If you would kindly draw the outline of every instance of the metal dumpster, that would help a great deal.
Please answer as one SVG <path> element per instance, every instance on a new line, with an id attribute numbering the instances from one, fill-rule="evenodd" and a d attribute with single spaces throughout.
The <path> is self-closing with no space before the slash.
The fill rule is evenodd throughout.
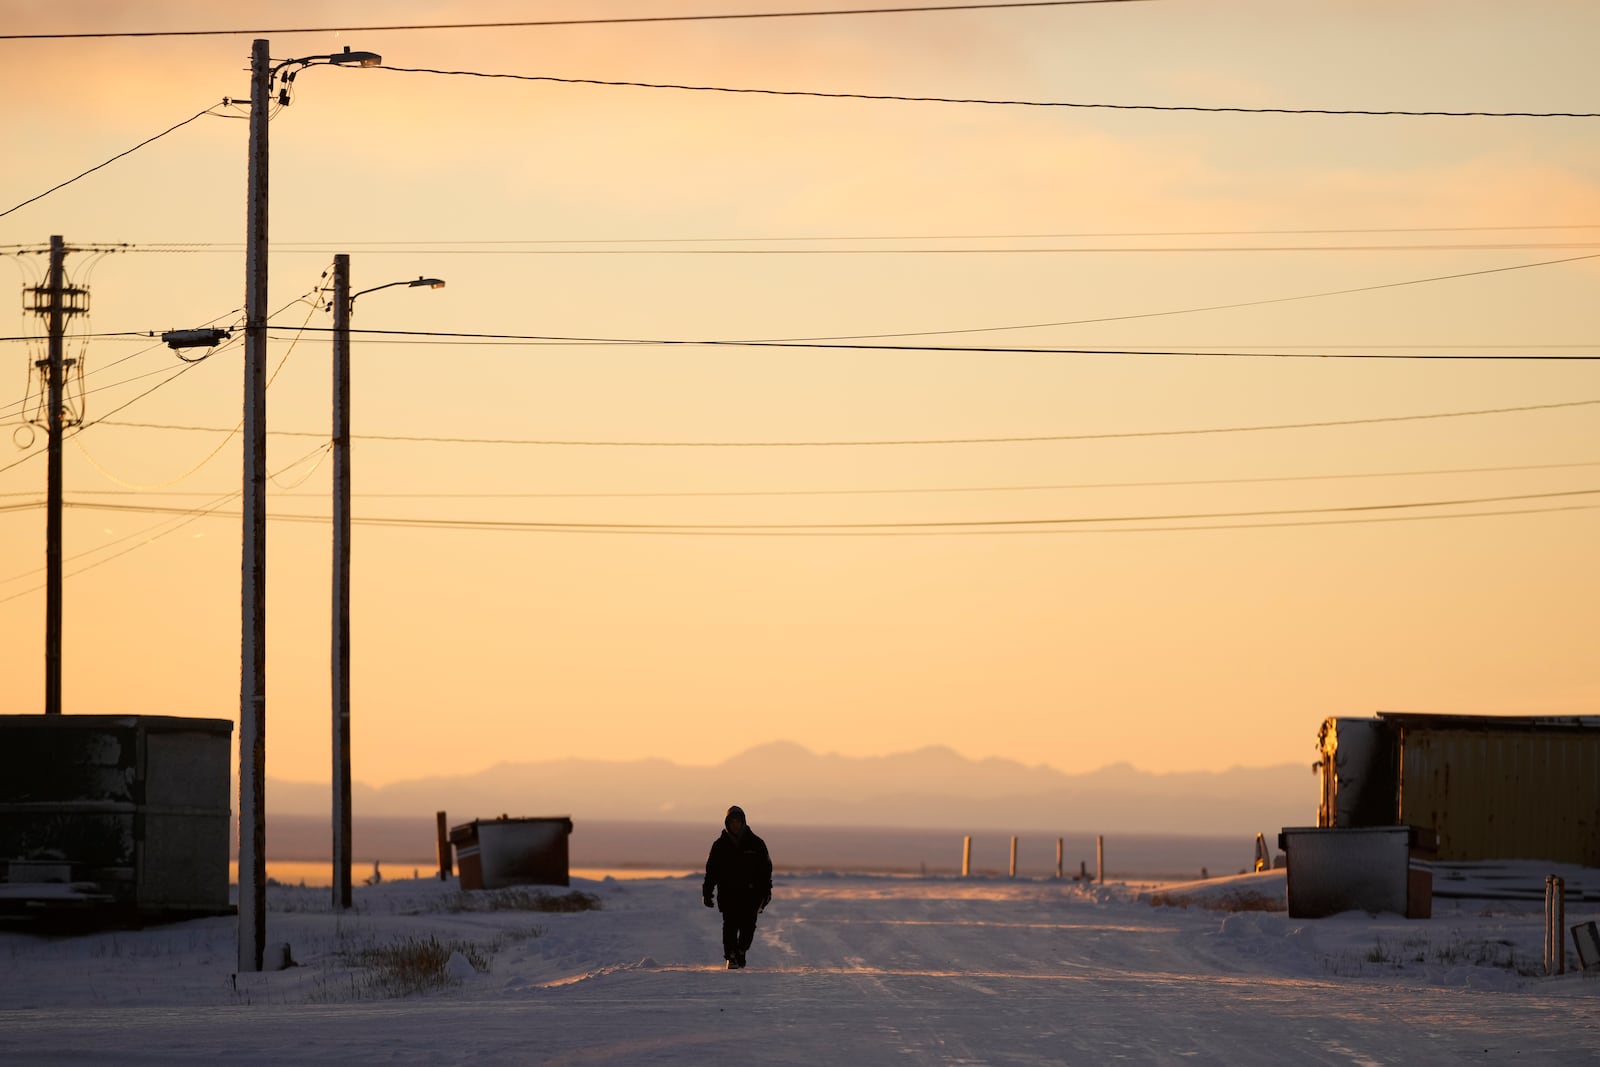
<path id="1" fill-rule="evenodd" d="M 518 885 L 569 885 L 569 838 L 574 826 L 570 817 L 511 818 L 503 815 L 497 819 L 473 821 L 450 829 L 449 841 L 455 847 L 461 889 L 495 889 Z"/>
<path id="2" fill-rule="evenodd" d="M 1435 835 L 1428 829 L 1401 825 L 1384 827 L 1307 827 L 1282 829 L 1278 841 L 1287 859 L 1286 873 L 1288 914 L 1296 918 L 1317 918 L 1348 911 L 1389 912 L 1412 918 L 1431 918 L 1432 876 L 1429 864 L 1436 850 Z"/>
<path id="3" fill-rule="evenodd" d="M 233 724 L 227 720 L 154 716 L 61 715 L 0 715 L 0 910 L 27 913 L 76 905 L 111 905 L 144 914 L 221 912 L 229 909 L 230 759 Z"/>

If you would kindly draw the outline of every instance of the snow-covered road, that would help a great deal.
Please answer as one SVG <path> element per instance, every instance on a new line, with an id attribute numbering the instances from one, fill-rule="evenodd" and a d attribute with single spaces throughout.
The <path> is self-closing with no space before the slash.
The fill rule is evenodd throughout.
<path id="1" fill-rule="evenodd" d="M 1536 959 L 1541 926 L 1536 912 L 1487 913 L 1479 904 L 1424 922 L 1361 915 L 1306 922 L 1275 914 L 1150 907 L 1126 889 L 1085 890 L 1060 883 L 816 877 L 783 879 L 744 972 L 721 970 L 716 915 L 699 907 L 697 882 L 678 880 L 592 883 L 604 910 L 562 915 L 437 910 L 439 883 L 399 883 L 365 891 L 357 915 L 335 918 L 318 905 L 324 891 L 277 893 L 268 934 L 289 940 L 302 967 L 232 979 L 232 919 L 56 941 L 0 933 L 0 1063 L 910 1063 L 914 1064 L 1203 1063 L 1403 1064 L 1476 1062 L 1594 1063 L 1600 1055 L 1600 980 L 1519 976 Z M 352 948 L 416 936 L 484 945 L 489 969 L 439 992 L 378 1001 L 362 990 Z"/>

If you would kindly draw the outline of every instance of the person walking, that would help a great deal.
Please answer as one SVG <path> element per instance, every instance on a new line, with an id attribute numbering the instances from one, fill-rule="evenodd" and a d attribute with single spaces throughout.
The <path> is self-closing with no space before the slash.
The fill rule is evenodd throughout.
<path id="1" fill-rule="evenodd" d="M 702 895 L 705 907 L 719 907 L 722 919 L 722 937 L 727 969 L 740 969 L 746 966 L 746 954 L 752 945 L 757 916 L 772 900 L 772 864 L 766 843 L 748 827 L 743 809 L 736 805 L 728 808 L 723 831 L 713 844 L 708 857 Z"/>

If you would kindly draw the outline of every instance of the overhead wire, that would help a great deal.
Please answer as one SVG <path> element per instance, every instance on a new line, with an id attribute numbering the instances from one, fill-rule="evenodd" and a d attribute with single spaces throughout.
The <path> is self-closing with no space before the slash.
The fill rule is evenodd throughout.
<path id="1" fill-rule="evenodd" d="M 98 554 L 115 545 L 128 541 L 135 542 L 122 550 L 69 572 L 64 577 L 72 577 L 115 560 L 182 528 L 201 518 L 216 515 L 228 502 L 241 496 L 243 491 L 235 491 L 219 496 L 207 505 L 182 511 L 149 527 L 129 534 L 67 558 L 66 562 Z M 326 451 L 329 446 L 325 444 L 316 448 L 269 475 L 274 478 Z M 36 585 L 0 598 L 0 605 L 43 589 L 45 585 Z M 46 568 L 36 568 L 0 579 L 0 584 L 21 580 L 37 573 Z M 65 507 L 74 506 L 69 502 L 64 502 Z M 44 503 L 40 502 L 34 507 L 43 507 Z"/>
<path id="2" fill-rule="evenodd" d="M 729 243 L 772 243 L 834 241 L 855 242 L 958 240 L 1026 240 L 1248 236 L 1325 236 L 1355 234 L 1501 232 L 1600 229 L 1600 224 L 1561 223 L 1557 224 L 1323 228 L 1311 229 L 1260 229 L 1161 231 L 1102 231 L 1026 233 L 913 234 L 846 234 L 686 237 L 589 238 L 402 239 L 354 241 L 275 241 L 274 250 L 307 246 L 322 250 L 331 247 L 371 249 L 399 246 L 432 247 L 443 245 L 549 245 Z M 185 243 L 154 242 L 130 247 L 138 249 L 175 251 L 220 248 L 236 251 L 244 247 L 242 243 L 189 242 Z"/>
<path id="3" fill-rule="evenodd" d="M 442 242 L 410 248 L 392 245 L 381 248 L 381 254 L 410 254 L 425 251 L 430 255 L 475 256 L 696 256 L 776 256 L 799 257 L 819 256 L 996 255 L 1021 255 L 1237 253 L 1430 252 L 1600 249 L 1600 240 L 1564 242 L 1534 241 L 1484 243 L 1263 245 L 1111 246 L 1042 247 L 1025 246 L 985 247 L 739 247 L 526 247 L 579 242 L 499 242 L 500 245 L 519 244 L 525 247 L 471 247 L 477 242 Z M 146 245 L 129 251 L 166 254 L 238 254 L 242 246 L 227 244 L 205 245 L 193 243 L 180 246 Z M 274 254 L 325 254 L 330 242 L 316 242 L 301 247 L 276 245 Z M 587 244 L 622 244 L 628 242 L 583 242 Z M 637 242 L 646 245 L 663 245 L 667 242 Z"/>
<path id="4" fill-rule="evenodd" d="M 239 29 L 74 32 L 18 34 L 0 34 L 0 40 L 33 40 L 231 36 L 270 34 L 347 32 L 390 32 L 477 29 L 497 29 L 766 20 L 822 17 L 905 14 L 1082 6 L 1150 2 L 1146 0 L 1000 0 L 990 3 L 969 3 L 836 9 L 585 18 L 523 20 L 453 23 L 415 23 L 401 24 Z"/>
<path id="5" fill-rule="evenodd" d="M 164 367 L 98 386 L 92 389 L 86 390 L 86 394 L 115 388 L 148 378 L 167 374 L 163 380 L 132 399 L 112 409 L 99 418 L 85 422 L 73 428 L 65 439 L 73 439 L 84 430 L 105 421 L 111 417 L 191 371 L 203 361 L 202 360 L 186 361 L 183 366 L 168 374 L 169 368 Z M 19 458 L 9 463 L 0 466 L 0 473 L 13 469 L 46 453 L 42 450 L 27 452 Z M 320 286 L 290 301 L 269 315 L 269 323 L 271 318 L 282 313 L 297 304 L 307 301 L 308 297 L 320 292 Z M 159 344 L 146 347 L 115 361 L 100 369 L 103 371 L 131 359 L 159 348 Z M 136 334 L 119 334 L 115 335 L 93 334 L 82 335 L 85 340 L 93 338 L 104 338 L 108 336 L 126 337 L 133 336 L 145 338 L 151 335 L 147 332 Z M 213 354 L 239 343 L 237 340 L 232 339 L 210 351 Z M 274 378 L 282 368 L 289 353 L 285 354 L 272 374 Z M 96 463 L 96 468 L 113 480 L 117 480 Z M 234 312 L 229 312 L 210 321 L 214 322 Z M 82 445 L 78 443 L 81 451 Z M 93 458 L 89 457 L 92 464 Z M 315 310 L 314 304 L 311 310 Z"/>
<path id="6" fill-rule="evenodd" d="M 1478 409 L 1332 420 L 1196 428 L 1044 435 L 1013 435 L 986 437 L 829 440 L 699 440 L 695 441 L 510 438 L 389 434 L 358 434 L 354 439 L 369 441 L 517 446 L 719 448 L 844 447 L 997 444 L 1129 439 L 1329 428 L 1533 412 L 1600 405 L 1600 397 L 1578 400 Z M 221 433 L 230 431 L 225 428 L 172 424 L 120 422 L 111 424 L 130 428 Z M 318 431 L 271 431 L 287 436 L 326 436 Z"/>
<path id="7" fill-rule="evenodd" d="M 1565 264 L 1600 258 L 1600 255 L 1584 255 L 1396 281 L 1328 291 L 1152 312 L 1144 312 L 1037 323 L 971 328 L 782 339 L 816 341 L 881 340 L 905 337 L 947 336 L 958 334 L 1038 329 L 1196 314 L 1350 295 Z"/>
<path id="8" fill-rule="evenodd" d="M 614 491 L 520 491 L 464 492 L 459 491 L 353 492 L 353 496 L 366 499 L 487 499 L 502 500 L 779 498 L 833 496 L 865 496 L 1003 493 L 1304 483 L 1324 481 L 1432 477 L 1581 469 L 1600 466 L 1599 459 L 1575 462 L 1491 466 L 1217 478 L 1023 484 L 802 489 Z M 134 495 L 130 490 L 77 490 L 75 497 Z M 214 495 L 204 491 L 160 492 L 162 497 Z M 0 498 L 37 495 L 32 491 L 0 491 Z"/>
<path id="9" fill-rule="evenodd" d="M 34 196 L 0 212 L 1 218 L 38 201 L 55 192 L 107 166 L 209 114 L 213 114 L 216 107 L 225 106 L 227 102 L 209 107 L 118 154 Z"/>
<path id="10" fill-rule="evenodd" d="M 950 329 L 884 332 L 877 333 L 758 339 L 762 343 L 884 340 L 911 337 L 949 336 L 976 333 L 1015 331 L 1188 315 L 1350 295 L 1579 262 L 1600 258 L 1600 253 L 1538 261 L 1333 290 L 1167 310 L 1044 322 Z M 694 343 L 623 339 L 552 337 L 543 335 L 453 334 L 432 333 L 408 335 L 461 339 L 551 343 L 620 344 Z M 103 338 L 151 337 L 151 330 L 93 335 Z M 29 335 L 16 337 L 0 337 L 0 342 L 37 341 L 45 338 Z M 352 332 L 371 335 L 380 331 L 357 330 Z"/>
<path id="11" fill-rule="evenodd" d="M 1353 513 L 1377 513 L 1567 499 L 1600 495 L 1600 487 L 1574 490 L 1421 501 L 1317 507 L 1140 515 L 1079 516 L 1042 518 L 869 522 L 752 523 L 568 522 L 366 517 L 353 520 L 363 525 L 403 528 L 603 532 L 688 533 L 909 531 L 1040 528 L 1127 523 L 1184 522 L 1220 519 L 1272 518 L 1296 515 L 1327 515 Z M 88 502 L 67 502 L 69 507 L 93 511 L 188 514 L 187 508 Z M 325 523 L 331 520 L 326 516 L 281 513 L 270 517 L 282 521 Z"/>
<path id="12" fill-rule="evenodd" d="M 1516 361 L 1579 362 L 1600 360 L 1600 354 L 1492 353 L 1355 352 L 1332 350 L 1302 351 L 1227 350 L 1212 348 L 1114 348 L 1104 347 L 884 344 L 817 339 L 765 340 L 636 338 L 484 333 L 480 332 L 355 329 L 350 332 L 395 343 L 423 341 L 474 342 L 507 342 L 541 345 L 610 345 L 627 347 L 803 349 L 872 352 L 1068 355 L 1120 357 L 1251 358 L 1344 360 L 1477 361 Z M 321 332 L 331 332 L 331 328 L 309 328 Z"/>
<path id="13" fill-rule="evenodd" d="M 104 418 L 83 423 L 71 438 L 80 451 L 103 477 L 127 488 L 147 490 L 161 489 L 181 481 L 195 474 L 214 458 L 243 426 L 242 418 L 213 449 L 187 470 L 164 482 L 148 485 L 128 482 L 111 472 L 93 457 L 79 439 L 82 430 L 105 422 Z M 279 314 L 298 303 L 306 303 L 308 307 L 306 318 L 264 385 L 269 389 L 293 353 L 311 317 L 320 305 L 306 298 L 321 291 L 319 287 L 287 303 L 274 314 Z M 161 383 L 108 413 L 108 417 L 122 410 L 198 365 L 202 360 L 185 361 L 184 367 Z"/>
<path id="14" fill-rule="evenodd" d="M 1118 103 L 888 94 L 740 87 L 583 78 L 383 65 L 372 69 L 390 72 L 522 81 L 572 85 L 652 89 L 722 94 L 848 100 L 1059 109 L 1229 114 L 1428 118 L 1490 118 L 1587 119 L 1600 118 L 1600 112 L 1550 111 L 1424 110 L 1290 107 L 1263 107 Z"/>

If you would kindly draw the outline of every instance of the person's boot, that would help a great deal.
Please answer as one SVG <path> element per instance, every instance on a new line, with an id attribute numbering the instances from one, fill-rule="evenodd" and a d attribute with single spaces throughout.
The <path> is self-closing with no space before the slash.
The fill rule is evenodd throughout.
<path id="1" fill-rule="evenodd" d="M 738 969 L 743 969 L 746 965 L 746 958 L 744 952 L 740 951 L 735 954 L 732 964 Z"/>

